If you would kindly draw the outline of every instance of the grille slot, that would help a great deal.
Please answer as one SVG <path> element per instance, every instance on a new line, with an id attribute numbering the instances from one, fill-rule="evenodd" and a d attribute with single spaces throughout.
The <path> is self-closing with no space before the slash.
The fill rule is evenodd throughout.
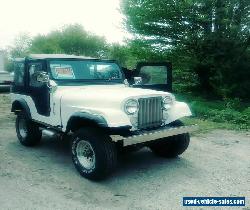
<path id="1" fill-rule="evenodd" d="M 162 122 L 163 115 L 162 110 L 162 98 L 160 97 L 153 97 L 149 98 L 142 98 L 138 100 L 139 102 L 138 122 L 138 129 L 145 129 L 157 127 L 161 126 Z"/>

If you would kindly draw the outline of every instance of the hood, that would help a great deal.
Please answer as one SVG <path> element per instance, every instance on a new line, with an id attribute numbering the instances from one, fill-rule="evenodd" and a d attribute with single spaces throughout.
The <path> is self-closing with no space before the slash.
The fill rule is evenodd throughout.
<path id="1" fill-rule="evenodd" d="M 153 96 L 160 95 L 169 95 L 170 93 L 162 91 L 158 91 L 149 89 L 136 88 L 128 87 L 124 85 L 96 85 L 76 86 L 63 86 L 59 87 L 59 91 L 60 91 L 62 95 L 72 94 L 82 96 L 93 96 L 108 99 L 106 98 L 111 98 L 115 97 L 117 99 L 123 99 L 133 97 L 150 97 L 149 95 Z"/>
<path id="2" fill-rule="evenodd" d="M 60 96 L 63 102 L 67 102 L 67 104 L 71 103 L 71 104 L 76 106 L 91 107 L 95 106 L 96 107 L 108 107 L 121 106 L 121 103 L 130 98 L 139 98 L 146 97 L 161 96 L 165 96 L 171 94 L 166 92 L 147 89 L 136 88 L 128 87 L 122 84 L 117 85 L 97 85 L 75 86 L 59 86 L 57 92 Z"/>

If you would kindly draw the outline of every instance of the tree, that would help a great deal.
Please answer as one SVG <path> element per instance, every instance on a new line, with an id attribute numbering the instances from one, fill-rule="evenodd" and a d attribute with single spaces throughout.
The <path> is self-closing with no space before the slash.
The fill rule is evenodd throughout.
<path id="1" fill-rule="evenodd" d="M 73 25 L 68 25 L 59 30 L 52 31 L 46 35 L 38 35 L 31 39 L 27 34 L 20 34 L 15 40 L 13 46 L 8 47 L 8 51 L 11 58 L 23 57 L 31 53 L 62 53 L 80 55 L 90 56 L 97 57 L 101 57 L 106 56 L 108 50 L 108 46 L 104 38 L 90 33 L 84 30 L 84 28 L 80 25 L 77 24 Z"/>
<path id="2" fill-rule="evenodd" d="M 23 57 L 28 54 L 29 50 L 29 48 L 31 45 L 31 40 L 30 36 L 26 33 L 21 33 L 15 38 L 13 46 L 9 46 L 8 48 L 8 52 L 11 58 L 22 57 Z"/>
<path id="3" fill-rule="evenodd" d="M 76 24 L 74 25 L 68 25 L 59 30 L 53 31 L 46 35 L 39 35 L 33 38 L 32 43 L 30 48 L 30 52 L 35 53 L 62 53 L 79 55 L 83 55 L 96 57 L 100 57 L 104 56 L 107 49 L 107 45 L 106 40 L 102 37 L 92 34 L 84 30 L 84 28 L 80 25 Z"/>
<path id="4" fill-rule="evenodd" d="M 126 17 L 126 27 L 135 35 L 135 39 L 140 40 L 151 46 L 161 54 L 166 51 L 175 55 L 173 63 L 178 63 L 180 69 L 186 68 L 198 76 L 201 89 L 217 94 L 223 97 L 233 96 L 240 97 L 246 97 L 246 89 L 250 87 L 248 80 L 249 76 L 250 62 L 249 58 L 250 16 L 250 2 L 246 0 L 184 0 L 180 1 L 172 0 L 122 0 L 122 10 Z M 189 62 L 189 66 L 178 61 L 184 56 Z M 178 49 L 180 53 L 175 53 Z"/>
<path id="5" fill-rule="evenodd" d="M 32 43 L 29 50 L 31 54 L 32 53 L 43 53 L 47 54 L 58 53 L 64 53 L 64 50 L 60 47 L 61 37 L 61 32 L 57 31 L 52 31 L 54 32 L 51 32 L 47 35 L 38 35 L 32 39 Z"/>

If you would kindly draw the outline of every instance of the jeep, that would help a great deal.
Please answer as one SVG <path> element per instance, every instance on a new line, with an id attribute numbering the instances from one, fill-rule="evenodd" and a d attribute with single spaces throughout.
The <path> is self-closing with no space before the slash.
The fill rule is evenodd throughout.
<path id="1" fill-rule="evenodd" d="M 14 79 L 11 89 L 12 112 L 16 113 L 16 129 L 17 137 L 22 145 L 29 146 L 35 146 L 40 142 L 43 133 L 48 134 L 58 134 L 71 137 L 71 151 L 73 163 L 81 175 L 89 179 L 96 180 L 103 179 L 113 171 L 117 164 L 117 156 L 124 151 L 147 146 L 157 155 L 163 157 L 175 157 L 183 153 L 188 147 L 190 140 L 189 133 L 197 128 L 196 125 L 184 126 L 180 119 L 186 116 L 191 116 L 191 111 L 186 103 L 176 101 L 174 96 L 171 92 L 172 86 L 172 72 L 170 63 L 139 63 L 134 71 L 122 68 L 113 60 L 106 60 L 80 56 L 56 54 L 35 54 L 22 58 L 14 59 Z"/>

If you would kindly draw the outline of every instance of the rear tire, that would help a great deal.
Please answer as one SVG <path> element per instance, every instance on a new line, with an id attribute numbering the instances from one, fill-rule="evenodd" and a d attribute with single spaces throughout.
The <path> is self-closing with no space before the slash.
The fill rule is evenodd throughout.
<path id="1" fill-rule="evenodd" d="M 39 130 L 39 126 L 26 117 L 25 113 L 20 113 L 17 115 L 16 122 L 16 130 L 17 136 L 19 140 L 22 145 L 30 147 L 39 144 L 41 140 L 42 134 L 41 130 Z"/>
<path id="2" fill-rule="evenodd" d="M 151 143 L 149 146 L 149 147 L 153 153 L 154 153 L 158 156 L 162 157 L 171 158 L 178 157 L 176 156 L 180 155 L 188 148 L 190 140 L 190 137 L 188 133 L 178 135 L 164 138 Z M 179 121 L 175 121 L 175 122 L 171 124 L 174 126 L 181 126 L 185 125 L 183 123 Z"/>
<path id="3" fill-rule="evenodd" d="M 113 172 L 116 167 L 117 163 L 117 151 L 115 145 L 111 140 L 111 139 L 106 133 L 101 131 L 96 128 L 82 128 L 75 132 L 72 137 L 72 159 L 75 166 L 79 173 L 84 177 L 88 179 L 95 180 L 100 180 L 105 178 Z"/>

